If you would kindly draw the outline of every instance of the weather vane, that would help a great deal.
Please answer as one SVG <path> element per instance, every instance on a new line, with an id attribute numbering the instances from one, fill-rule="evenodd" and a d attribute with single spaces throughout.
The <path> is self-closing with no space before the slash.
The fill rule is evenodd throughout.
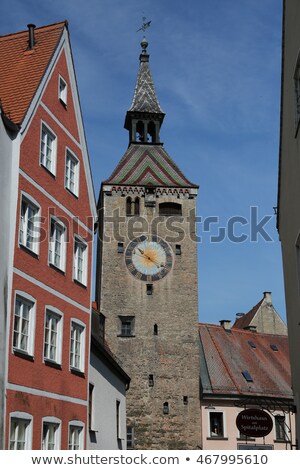
<path id="1" fill-rule="evenodd" d="M 137 32 L 141 31 L 145 32 L 146 29 L 150 27 L 151 21 L 151 20 L 147 22 L 146 19 L 146 17 L 143 17 L 142 20 L 143 20 L 143 24 L 142 24 L 141 28 L 138 29 Z"/>

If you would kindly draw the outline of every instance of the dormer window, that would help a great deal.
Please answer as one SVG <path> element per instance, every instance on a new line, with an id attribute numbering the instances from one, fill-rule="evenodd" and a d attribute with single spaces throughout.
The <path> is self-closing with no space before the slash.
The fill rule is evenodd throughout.
<path id="1" fill-rule="evenodd" d="M 60 76 L 59 75 L 58 92 L 58 96 L 61 103 L 65 106 L 67 105 L 67 84 L 65 80 Z"/>

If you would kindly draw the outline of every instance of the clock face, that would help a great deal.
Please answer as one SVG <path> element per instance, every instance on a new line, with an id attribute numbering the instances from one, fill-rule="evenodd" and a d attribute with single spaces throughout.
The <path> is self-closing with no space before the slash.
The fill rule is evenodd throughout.
<path id="1" fill-rule="evenodd" d="M 172 254 L 171 249 L 165 241 L 156 235 L 143 236 L 144 235 L 131 241 L 126 250 L 125 255 L 125 261 L 127 267 L 133 276 L 140 280 L 147 282 L 151 282 L 159 280 L 165 277 L 170 271 L 172 267 Z"/>

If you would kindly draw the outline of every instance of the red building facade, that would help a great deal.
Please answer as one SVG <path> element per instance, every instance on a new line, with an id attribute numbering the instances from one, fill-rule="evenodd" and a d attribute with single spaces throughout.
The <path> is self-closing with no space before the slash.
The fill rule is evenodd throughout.
<path id="1" fill-rule="evenodd" d="M 12 139 L 14 143 L 11 177 L 18 174 L 18 181 L 7 181 L 11 209 L 14 213 L 15 229 L 11 231 L 14 240 L 8 250 L 6 278 L 0 280 L 7 292 L 7 326 L 5 362 L 2 366 L 6 396 L 2 403 L 2 425 L 3 447 L 7 449 L 82 449 L 86 447 L 88 404 L 88 375 L 90 335 L 91 287 L 94 224 L 96 217 L 94 194 L 73 63 L 67 23 L 63 22 L 40 28 L 29 25 L 29 30 L 0 38 L 1 46 L 0 66 L 5 70 L 5 80 L 0 80 L 1 115 L 7 135 L 2 139 Z"/>

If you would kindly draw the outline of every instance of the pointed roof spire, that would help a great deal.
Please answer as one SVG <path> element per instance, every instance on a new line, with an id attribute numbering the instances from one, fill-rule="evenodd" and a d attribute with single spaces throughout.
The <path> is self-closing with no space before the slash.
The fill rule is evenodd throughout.
<path id="1" fill-rule="evenodd" d="M 149 55 L 147 52 L 148 42 L 144 35 L 141 43 L 142 51 L 140 55 L 140 66 L 139 70 L 135 89 L 132 103 L 128 111 L 139 112 L 144 112 L 157 113 L 164 114 L 160 106 L 159 102 L 157 98 L 153 80 L 151 72 L 149 66 Z"/>

